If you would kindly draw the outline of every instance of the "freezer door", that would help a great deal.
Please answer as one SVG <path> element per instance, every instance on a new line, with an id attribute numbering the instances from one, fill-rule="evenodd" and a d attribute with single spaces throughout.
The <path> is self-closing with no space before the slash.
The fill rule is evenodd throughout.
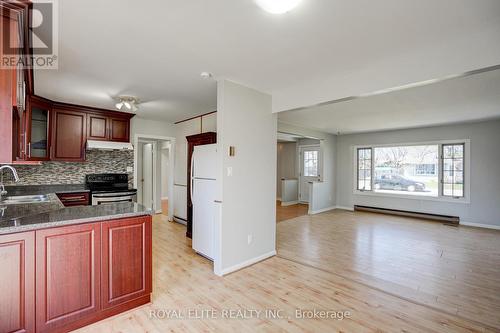
<path id="1" fill-rule="evenodd" d="M 192 177 L 197 178 L 212 179 L 216 179 L 216 152 L 217 144 L 210 144 L 208 145 L 202 145 L 194 147 L 192 165 Z"/>
<path id="2" fill-rule="evenodd" d="M 193 222 L 192 245 L 194 250 L 206 257 L 213 260 L 214 254 L 215 203 L 215 180 L 199 179 L 194 179 L 193 186 L 193 195 L 192 199 L 193 203 Z"/>

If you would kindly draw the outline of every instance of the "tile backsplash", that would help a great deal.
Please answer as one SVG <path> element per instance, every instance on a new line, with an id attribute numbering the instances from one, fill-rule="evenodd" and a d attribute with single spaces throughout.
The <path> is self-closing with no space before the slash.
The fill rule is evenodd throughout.
<path id="1" fill-rule="evenodd" d="M 42 162 L 42 165 L 19 165 L 15 166 L 20 179 L 19 183 L 14 183 L 10 171 L 3 171 L 3 180 L 5 185 L 15 184 L 18 185 L 35 185 L 58 184 L 83 184 L 85 181 L 85 175 L 93 173 L 127 173 L 127 167 L 133 168 L 134 159 L 132 150 L 116 150 L 112 151 L 102 150 L 88 150 L 86 153 L 86 162 Z M 133 185 L 133 172 L 129 173 L 129 184 Z"/>

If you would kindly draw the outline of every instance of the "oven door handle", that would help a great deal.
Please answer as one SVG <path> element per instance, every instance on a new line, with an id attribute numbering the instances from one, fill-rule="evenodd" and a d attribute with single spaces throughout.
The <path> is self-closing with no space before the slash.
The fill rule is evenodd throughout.
<path id="1" fill-rule="evenodd" d="M 136 192 L 123 192 L 121 193 L 110 193 L 96 194 L 92 194 L 92 197 L 95 198 L 107 198 L 112 197 L 114 198 L 128 196 L 132 196 L 136 195 Z"/>
<path id="2" fill-rule="evenodd" d="M 97 205 L 101 204 L 102 203 L 110 203 L 127 202 L 131 202 L 132 198 L 127 198 L 129 199 L 119 200 L 97 200 Z"/>
<path id="3" fill-rule="evenodd" d="M 123 197 L 117 198 L 118 197 L 102 198 L 94 198 L 94 200 L 92 201 L 99 202 L 115 202 L 130 201 L 134 200 L 134 196 L 125 196 L 127 197 Z"/>

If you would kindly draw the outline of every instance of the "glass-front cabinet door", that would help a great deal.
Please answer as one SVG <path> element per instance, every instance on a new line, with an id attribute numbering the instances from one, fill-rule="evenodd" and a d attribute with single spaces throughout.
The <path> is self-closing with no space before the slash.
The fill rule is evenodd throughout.
<path id="1" fill-rule="evenodd" d="M 51 104 L 43 99 L 36 97 L 32 97 L 31 96 L 27 113 L 26 134 L 26 140 L 25 155 L 27 160 L 41 161 L 50 159 L 50 124 Z"/>

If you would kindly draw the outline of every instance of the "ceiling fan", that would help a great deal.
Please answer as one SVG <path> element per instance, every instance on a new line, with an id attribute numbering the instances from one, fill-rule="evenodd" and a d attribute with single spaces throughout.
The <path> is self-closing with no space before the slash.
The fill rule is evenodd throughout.
<path id="1" fill-rule="evenodd" d="M 137 97 L 131 96 L 122 95 L 115 98 L 116 102 L 115 106 L 118 110 L 123 111 L 127 111 L 136 112 L 138 109 L 138 105 L 140 104 L 140 100 Z"/>

